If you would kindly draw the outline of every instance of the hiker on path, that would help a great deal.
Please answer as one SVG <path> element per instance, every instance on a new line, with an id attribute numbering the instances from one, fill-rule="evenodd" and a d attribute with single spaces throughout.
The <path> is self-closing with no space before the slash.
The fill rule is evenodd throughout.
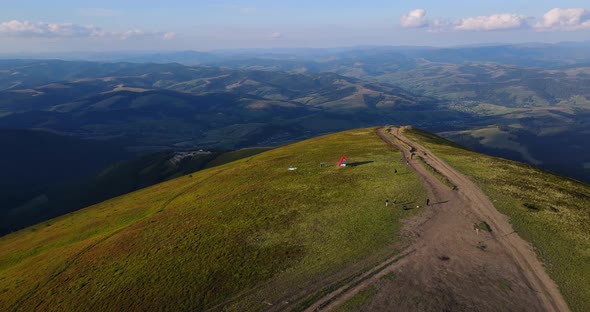
<path id="1" fill-rule="evenodd" d="M 426 206 L 429 206 L 430 200 L 428 197 L 426 200 Z"/>
<path id="2" fill-rule="evenodd" d="M 386 199 L 385 204 L 386 204 L 386 208 L 389 204 L 389 199 Z"/>

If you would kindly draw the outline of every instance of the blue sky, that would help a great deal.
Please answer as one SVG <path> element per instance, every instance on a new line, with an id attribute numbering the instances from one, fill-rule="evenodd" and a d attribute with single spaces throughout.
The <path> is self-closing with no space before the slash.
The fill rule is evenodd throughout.
<path id="1" fill-rule="evenodd" d="M 483 43 L 518 42 L 549 42 L 590 40 L 590 1 L 564 0 L 557 1 L 535 0 L 395 1 L 303 0 L 295 1 L 263 0 L 241 1 L 173 1 L 104 0 L 100 1 L 41 1 L 21 0 L 1 6 L 0 15 L 0 52 L 97 51 L 128 50 L 205 50 L 240 48 L 301 47 L 329 47 L 363 45 L 424 45 L 445 46 Z"/>

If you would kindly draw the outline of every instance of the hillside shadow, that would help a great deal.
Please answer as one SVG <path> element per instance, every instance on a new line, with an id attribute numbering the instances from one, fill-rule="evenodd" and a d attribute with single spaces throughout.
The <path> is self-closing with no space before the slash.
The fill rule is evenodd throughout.
<path id="1" fill-rule="evenodd" d="M 367 164 L 375 162 L 373 161 L 363 161 L 361 162 L 356 162 L 348 163 L 347 166 L 354 167 Z"/>

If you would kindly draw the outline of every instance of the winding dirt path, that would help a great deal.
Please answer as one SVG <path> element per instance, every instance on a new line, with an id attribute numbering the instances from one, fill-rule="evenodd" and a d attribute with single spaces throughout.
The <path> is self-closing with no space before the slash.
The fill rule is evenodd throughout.
<path id="1" fill-rule="evenodd" d="M 430 203 L 428 207 L 416 208 L 426 210 L 420 217 L 407 221 L 404 225 L 404 235 L 410 236 L 415 242 L 399 256 L 387 260 L 368 272 L 324 297 L 308 308 L 307 311 L 330 310 L 343 304 L 359 292 L 369 287 L 374 294 L 362 309 L 369 311 L 570 311 L 555 284 L 549 277 L 529 244 L 521 238 L 512 228 L 507 217 L 499 213 L 484 193 L 469 179 L 451 167 L 424 147 L 406 138 L 400 128 L 392 128 L 390 133 L 386 134 L 386 128 L 381 128 L 376 131 L 385 142 L 400 149 L 409 162 L 401 161 L 400 166 L 406 165 L 412 168 L 421 178 L 429 194 Z M 411 158 L 410 150 L 414 151 L 454 185 L 455 190 L 444 184 L 421 164 L 417 157 Z M 474 225 L 485 221 L 493 231 L 475 231 Z M 425 206 L 426 202 L 414 204 Z"/>

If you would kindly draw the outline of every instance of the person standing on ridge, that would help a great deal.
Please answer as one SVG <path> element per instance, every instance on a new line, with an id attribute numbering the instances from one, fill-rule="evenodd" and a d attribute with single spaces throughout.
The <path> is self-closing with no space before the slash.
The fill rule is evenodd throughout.
<path id="1" fill-rule="evenodd" d="M 389 199 L 386 199 L 385 204 L 386 204 L 386 208 L 389 204 Z"/>
<path id="2" fill-rule="evenodd" d="M 426 206 L 429 206 L 430 200 L 428 197 L 426 200 Z"/>

